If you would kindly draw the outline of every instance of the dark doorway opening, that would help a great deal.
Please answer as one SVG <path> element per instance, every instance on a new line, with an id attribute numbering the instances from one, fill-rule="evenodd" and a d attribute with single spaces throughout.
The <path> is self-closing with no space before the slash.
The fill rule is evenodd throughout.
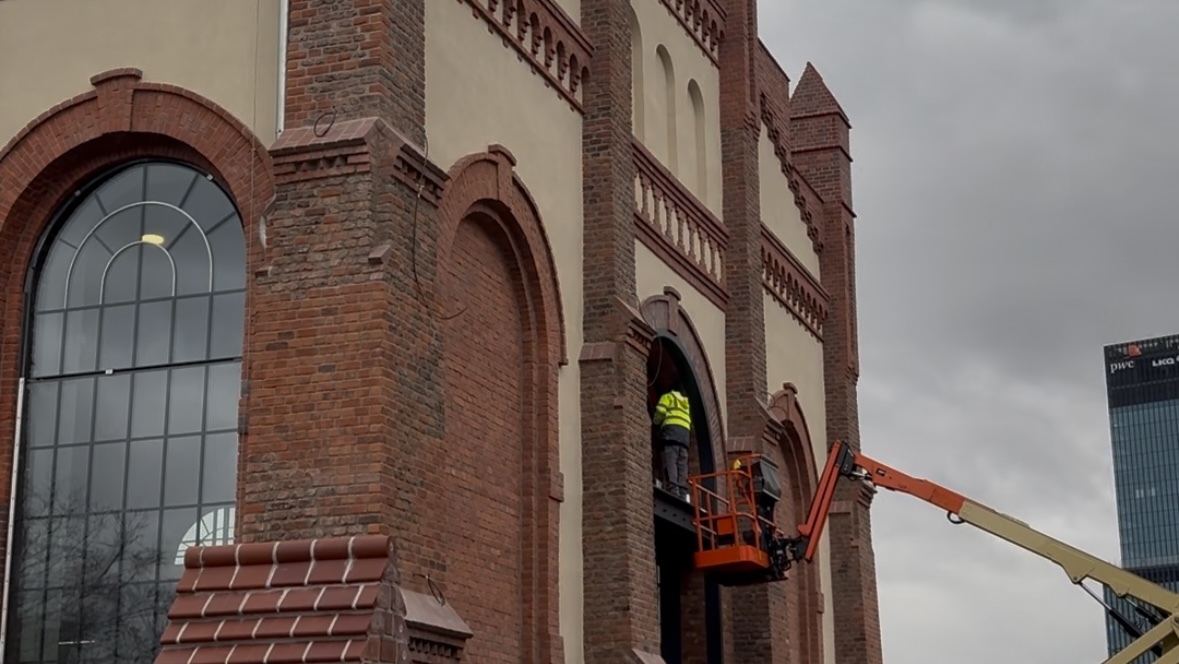
<path id="1" fill-rule="evenodd" d="M 651 436 L 653 483 L 656 506 L 655 541 L 661 640 L 661 655 L 667 664 L 723 664 L 723 651 L 720 583 L 712 577 L 693 568 L 693 555 L 697 546 L 695 532 L 691 524 L 691 507 L 661 488 L 664 475 L 657 428 L 652 425 Z M 692 432 L 689 460 L 689 474 L 715 472 L 714 447 L 722 441 L 712 441 L 699 381 L 678 341 L 665 330 L 658 330 L 648 360 L 648 411 L 653 414 L 659 399 L 677 380 L 681 381 L 692 411 Z"/>

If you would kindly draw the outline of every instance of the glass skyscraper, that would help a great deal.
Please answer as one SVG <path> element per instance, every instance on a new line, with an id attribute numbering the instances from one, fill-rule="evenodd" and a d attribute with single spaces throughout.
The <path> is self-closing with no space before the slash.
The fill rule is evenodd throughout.
<path id="1" fill-rule="evenodd" d="M 1179 593 L 1179 335 L 1164 337 L 1111 345 L 1104 347 L 1105 370 L 1121 559 L 1121 567 Z M 1117 622 L 1107 616 L 1107 639 L 1111 656 L 1134 640 Z M 1144 632 L 1153 625 L 1124 600 L 1117 600 L 1106 590 L 1106 600 Z M 1154 662 L 1155 656 L 1148 654 L 1136 660 L 1135 664 Z"/>

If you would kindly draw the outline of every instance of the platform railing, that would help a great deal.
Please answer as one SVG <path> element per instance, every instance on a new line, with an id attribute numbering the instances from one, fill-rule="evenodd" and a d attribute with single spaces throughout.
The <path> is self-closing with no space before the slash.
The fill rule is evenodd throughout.
<path id="1" fill-rule="evenodd" d="M 689 478 L 691 500 L 694 510 L 694 523 L 697 536 L 697 551 L 704 552 L 742 544 L 739 538 L 747 534 L 753 534 L 753 544 L 760 542 L 765 525 L 757 513 L 753 493 L 754 479 L 751 470 L 747 467 L 697 475 Z M 714 483 L 724 487 L 726 495 L 734 497 L 731 502 L 718 492 L 708 489 L 704 483 Z M 731 544 L 720 541 L 731 536 Z"/>

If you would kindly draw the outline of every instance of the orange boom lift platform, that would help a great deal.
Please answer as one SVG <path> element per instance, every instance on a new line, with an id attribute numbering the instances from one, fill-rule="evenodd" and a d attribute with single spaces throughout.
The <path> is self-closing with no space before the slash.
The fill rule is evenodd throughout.
<path id="1" fill-rule="evenodd" d="M 928 480 L 916 478 L 867 457 L 836 440 L 832 446 L 805 522 L 796 526 L 796 532 L 786 533 L 773 522 L 774 508 L 783 496 L 777 467 L 766 457 L 752 453 L 741 457 L 726 471 L 689 477 L 697 544 L 694 559 L 695 568 L 715 576 L 722 585 L 747 585 L 784 580 L 792 564 L 813 561 L 828 516 L 838 480 L 842 477 L 916 497 L 945 511 L 952 524 L 966 523 L 1057 564 L 1073 583 L 1081 586 L 1133 640 L 1130 644 L 1100 664 L 1130 664 L 1147 652 L 1155 654 L 1157 664 L 1179 664 L 1179 594 L 1051 537 L 1018 520 Z M 1131 619 L 1084 585 L 1085 580 L 1094 580 L 1127 602 L 1136 615 Z"/>

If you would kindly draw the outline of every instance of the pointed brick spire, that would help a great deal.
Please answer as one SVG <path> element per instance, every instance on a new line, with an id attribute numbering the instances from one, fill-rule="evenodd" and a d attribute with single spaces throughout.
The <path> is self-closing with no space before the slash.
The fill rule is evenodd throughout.
<path id="1" fill-rule="evenodd" d="M 810 116 L 838 114 L 847 122 L 847 116 L 838 102 L 826 85 L 821 75 L 812 63 L 808 61 L 791 98 L 791 118 L 797 118 Z"/>

